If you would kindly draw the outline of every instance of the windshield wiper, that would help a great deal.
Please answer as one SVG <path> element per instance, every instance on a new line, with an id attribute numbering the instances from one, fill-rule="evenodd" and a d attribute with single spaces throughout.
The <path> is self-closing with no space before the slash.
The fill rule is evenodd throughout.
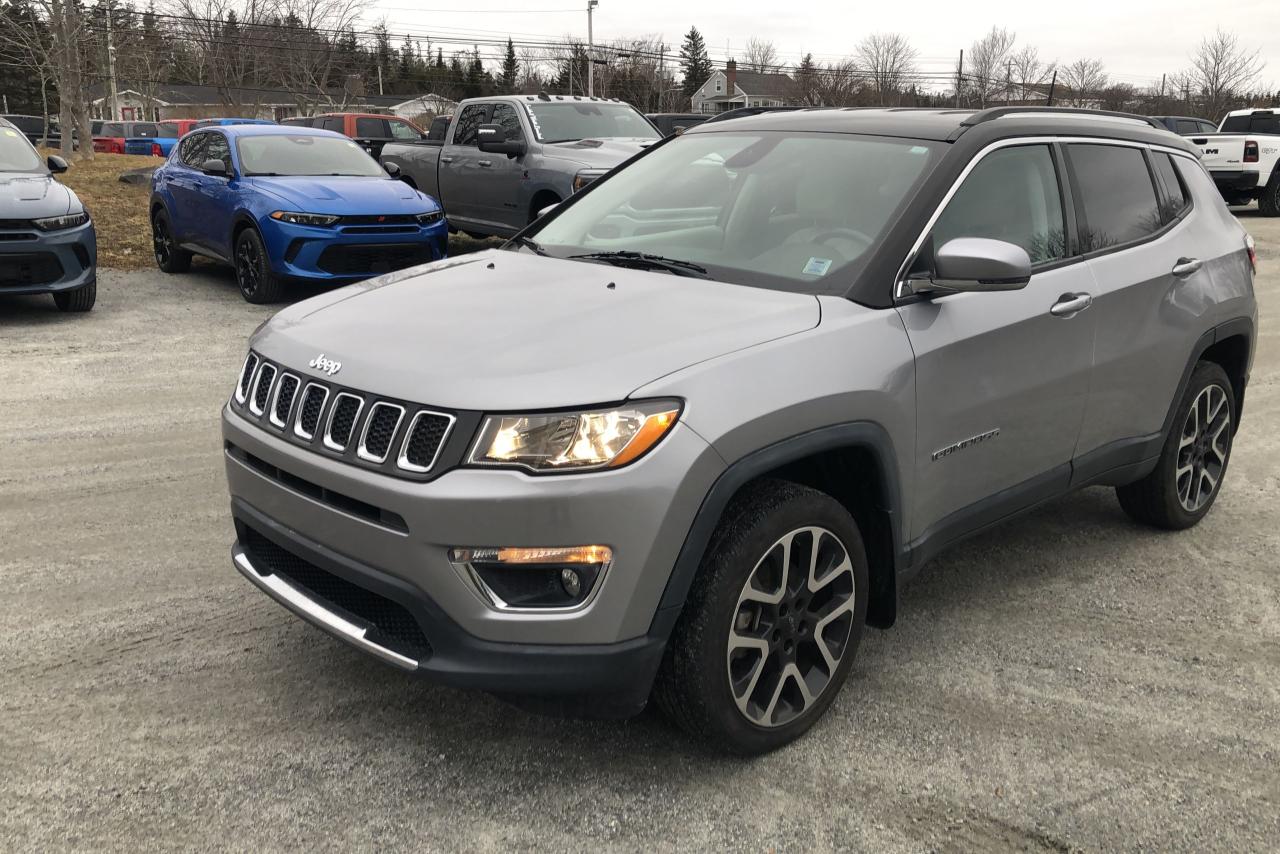
<path id="1" fill-rule="evenodd" d="M 658 255 L 632 251 L 611 251 L 571 255 L 567 258 L 602 262 L 628 268 L 662 270 L 680 276 L 710 279 L 707 269 L 692 262 L 668 258 Z"/>
<path id="2" fill-rule="evenodd" d="M 526 236 L 518 235 L 511 238 L 511 242 L 515 243 L 532 251 L 536 254 L 542 256 L 547 256 L 549 253 L 536 241 Z"/>

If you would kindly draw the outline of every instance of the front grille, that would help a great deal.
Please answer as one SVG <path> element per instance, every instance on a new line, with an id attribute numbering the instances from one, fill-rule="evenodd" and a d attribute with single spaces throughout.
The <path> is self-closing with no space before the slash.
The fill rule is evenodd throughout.
<path id="1" fill-rule="evenodd" d="M 49 253 L 32 253 L 28 254 L 0 254 L 0 286 L 17 286 L 42 285 L 57 281 L 63 276 L 63 268 L 56 255 Z"/>
<path id="2" fill-rule="evenodd" d="M 251 528 L 244 526 L 245 536 L 241 544 L 249 553 L 255 565 L 282 577 L 331 609 L 348 614 L 369 627 L 366 639 L 419 661 L 431 656 L 431 647 L 418 622 L 404 606 L 325 570 L 291 553 Z"/>
<path id="3" fill-rule="evenodd" d="M 13 242 L 29 241 L 39 239 L 36 233 L 12 232 L 0 232 L 0 241 Z"/>
<path id="4" fill-rule="evenodd" d="M 275 379 L 278 370 L 272 365 L 265 363 L 259 371 L 253 399 L 250 404 L 251 411 L 256 415 L 260 415 L 265 411 L 270 391 Z"/>
<path id="5" fill-rule="evenodd" d="M 336 275 L 357 275 L 385 273 L 428 262 L 434 259 L 430 246 L 423 244 L 392 244 L 380 245 L 358 244 L 339 244 L 325 248 L 318 261 L 318 267 L 325 272 Z"/>
<path id="6" fill-rule="evenodd" d="M 328 395 L 328 389 L 313 382 L 306 387 L 295 428 L 295 434 L 306 440 L 314 438 L 321 414 Z"/>
<path id="7" fill-rule="evenodd" d="M 27 229 L 35 227 L 30 219 L 0 219 L 0 230 Z"/>
<path id="8" fill-rule="evenodd" d="M 351 225 L 380 225 L 417 224 L 416 215 L 396 214 L 394 215 L 350 215 L 341 217 L 337 224 L 342 226 Z"/>
<path id="9" fill-rule="evenodd" d="M 250 353 L 244 363 L 240 377 L 237 395 L 237 399 L 242 402 L 246 399 L 252 380 L 255 371 L 259 363 L 259 359 L 256 354 Z"/>
<path id="10" fill-rule="evenodd" d="M 325 438 L 326 445 L 335 450 L 345 450 L 350 440 L 357 418 L 363 405 L 362 399 L 347 393 L 341 393 L 336 398 L 330 417 L 329 425 Z"/>
<path id="11" fill-rule="evenodd" d="M 288 422 L 289 414 L 300 382 L 298 378 L 291 374 L 284 374 L 276 391 L 276 396 L 271 415 L 271 422 L 282 429 Z"/>
<path id="12" fill-rule="evenodd" d="M 380 402 L 373 406 L 364 429 L 364 433 L 358 452 L 361 458 L 375 462 L 381 462 L 385 460 L 404 411 L 401 406 Z"/>
<path id="13" fill-rule="evenodd" d="M 422 411 L 415 416 L 409 428 L 399 463 L 403 467 L 414 471 L 425 472 L 433 466 L 440 449 L 453 421 L 452 417 L 439 413 Z"/>

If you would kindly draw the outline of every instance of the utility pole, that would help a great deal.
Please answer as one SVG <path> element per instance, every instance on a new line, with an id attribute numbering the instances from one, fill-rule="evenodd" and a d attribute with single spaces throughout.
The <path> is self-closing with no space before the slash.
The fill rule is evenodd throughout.
<path id="1" fill-rule="evenodd" d="M 378 91 L 380 96 L 384 95 L 383 88 L 383 74 L 381 64 L 379 61 L 377 68 L 378 74 Z"/>
<path id="2" fill-rule="evenodd" d="M 113 5 L 108 3 L 106 21 L 107 47 L 108 81 L 108 105 L 110 112 L 110 119 L 115 122 L 120 119 L 118 108 L 118 91 L 115 67 L 115 50 L 113 38 Z"/>
<path id="3" fill-rule="evenodd" d="M 1055 88 L 1056 86 L 1057 70 L 1054 69 L 1047 99 L 1047 106 L 1052 106 Z"/>
<path id="4" fill-rule="evenodd" d="M 662 97 L 665 84 L 664 78 L 665 64 L 665 44 L 660 42 L 659 47 L 659 59 L 655 74 L 655 79 L 654 88 L 657 94 L 657 99 L 656 108 L 658 112 L 662 112 Z"/>
<path id="5" fill-rule="evenodd" d="M 598 4 L 598 0 L 588 0 L 587 5 L 588 29 L 588 67 L 587 96 L 594 96 L 594 53 L 593 30 L 593 10 Z"/>
<path id="6" fill-rule="evenodd" d="M 957 70 L 956 81 L 955 107 L 960 108 L 960 102 L 963 74 L 963 58 L 964 52 L 961 48 Z"/>
<path id="7" fill-rule="evenodd" d="M 1162 78 L 1156 106 L 1157 112 L 1161 111 L 1162 104 L 1165 88 L 1167 74 L 1162 74 Z"/>
<path id="8" fill-rule="evenodd" d="M 1011 61 L 1007 63 L 1006 80 L 1006 106 L 1010 105 L 1011 79 Z"/>

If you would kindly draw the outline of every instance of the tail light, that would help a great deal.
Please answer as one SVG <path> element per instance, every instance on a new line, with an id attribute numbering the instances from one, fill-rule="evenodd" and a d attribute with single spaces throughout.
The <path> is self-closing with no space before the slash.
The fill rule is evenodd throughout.
<path id="1" fill-rule="evenodd" d="M 158 143 L 151 143 L 151 155 L 155 157 L 162 157 L 163 153 L 161 147 Z"/>
<path id="2" fill-rule="evenodd" d="M 1259 162 L 1259 147 L 1257 141 L 1245 141 L 1243 162 L 1248 163 L 1255 163 Z"/>
<path id="3" fill-rule="evenodd" d="M 1252 272 L 1256 275 L 1257 271 L 1257 258 L 1255 242 L 1251 235 L 1246 234 L 1245 239 L 1245 243 Z"/>

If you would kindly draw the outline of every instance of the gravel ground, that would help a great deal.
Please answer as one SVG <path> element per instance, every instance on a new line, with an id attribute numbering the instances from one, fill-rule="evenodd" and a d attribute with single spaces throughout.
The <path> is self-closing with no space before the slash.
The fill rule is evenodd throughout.
<path id="1" fill-rule="evenodd" d="M 1280 850 L 1280 453 L 1280 345 L 1269 303 L 1280 296 L 1280 221 L 1244 215 L 1261 246 L 1263 325 L 1243 427 L 1223 493 L 1212 513 L 1193 532 L 1158 534 L 1127 522 L 1109 489 L 1093 489 L 1068 497 L 949 552 L 907 589 L 898 626 L 867 635 L 850 681 L 824 721 L 801 743 L 752 762 L 710 756 L 651 713 L 626 723 L 582 723 L 529 716 L 483 696 L 407 679 L 299 622 L 246 583 L 229 565 L 231 531 L 216 421 L 252 330 L 270 312 L 243 304 L 227 274 L 103 273 L 98 308 L 87 317 L 60 317 L 47 297 L 0 301 L 0 801 L 0 849 L 455 849 L 1035 850 Z"/>

